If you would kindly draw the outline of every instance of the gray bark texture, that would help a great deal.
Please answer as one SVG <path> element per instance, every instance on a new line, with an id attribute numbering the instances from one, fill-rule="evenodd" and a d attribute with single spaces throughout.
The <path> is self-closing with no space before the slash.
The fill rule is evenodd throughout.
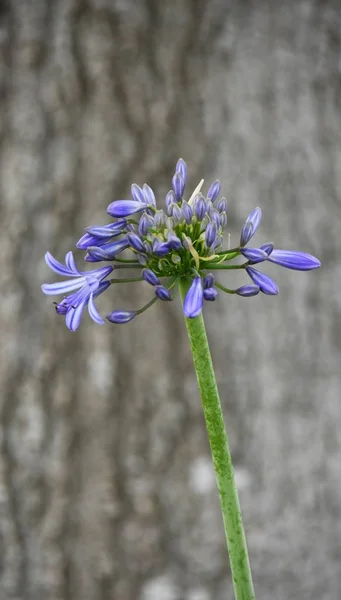
<path id="1" fill-rule="evenodd" d="M 204 176 L 206 183 L 219 176 L 229 201 L 229 229 L 234 242 L 247 215 L 258 204 L 265 214 L 256 241 L 274 241 L 277 247 L 311 252 L 321 258 L 323 269 L 306 274 L 268 266 L 280 285 L 280 296 L 243 299 L 224 295 L 204 309 L 233 454 L 258 600 L 339 600 L 341 593 L 341 446 L 340 426 L 341 268 L 335 261 L 341 249 L 341 130 L 340 126 L 341 8 L 339 0 L 238 1 L 164 0 L 2 0 L 0 7 L 0 104 L 1 268 L 2 278 L 1 315 L 0 596 L 2 600 L 224 600 L 233 598 L 218 499 L 197 387 L 179 302 L 160 303 L 127 326 L 97 326 L 85 315 L 78 333 L 71 334 L 40 289 L 41 283 L 55 280 L 42 259 L 47 249 L 61 261 L 89 224 L 107 223 L 106 208 L 112 200 L 128 196 L 131 182 L 151 184 L 160 200 L 169 188 L 176 160 L 181 156 L 188 162 L 191 189 Z M 138 308 L 151 297 L 146 283 L 111 289 L 97 301 L 103 314 L 114 308 Z"/>

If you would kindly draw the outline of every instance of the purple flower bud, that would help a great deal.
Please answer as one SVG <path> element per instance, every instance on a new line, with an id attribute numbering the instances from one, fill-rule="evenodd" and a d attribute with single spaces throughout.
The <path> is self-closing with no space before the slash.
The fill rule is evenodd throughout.
<path id="1" fill-rule="evenodd" d="M 258 263 L 268 259 L 268 254 L 263 250 L 256 248 L 241 248 L 241 253 L 245 258 L 253 263 Z"/>
<path id="2" fill-rule="evenodd" d="M 176 204 L 172 204 L 170 208 L 172 217 L 174 221 L 175 226 L 176 225 L 180 223 L 182 219 L 182 213 L 180 207 Z"/>
<path id="3" fill-rule="evenodd" d="M 255 269 L 251 267 L 247 267 L 246 270 L 248 274 L 256 285 L 259 286 L 261 291 L 265 294 L 270 295 L 277 295 L 279 290 L 277 285 L 275 281 L 268 276 L 263 273 L 261 273 Z"/>
<path id="4" fill-rule="evenodd" d="M 193 216 L 193 213 L 192 209 L 186 201 L 183 201 L 181 209 L 183 219 L 184 219 L 187 224 L 190 224 Z"/>
<path id="5" fill-rule="evenodd" d="M 204 289 L 212 288 L 214 284 L 214 276 L 211 274 L 209 274 L 204 277 L 203 284 Z"/>
<path id="6" fill-rule="evenodd" d="M 119 221 L 102 226 L 94 226 L 86 228 L 86 232 L 78 241 L 76 245 L 78 249 L 86 250 L 90 246 L 100 246 L 104 244 L 114 237 L 120 235 L 125 229 L 127 224 L 125 219 Z"/>
<path id="7" fill-rule="evenodd" d="M 146 203 L 151 206 L 156 206 L 156 202 L 154 193 L 152 189 L 149 185 L 145 183 L 143 186 L 143 191 Z"/>
<path id="8" fill-rule="evenodd" d="M 171 248 L 168 242 L 159 242 L 159 240 L 154 240 L 153 245 L 153 252 L 158 256 L 164 256 L 170 253 L 171 252 Z"/>
<path id="9" fill-rule="evenodd" d="M 260 245 L 260 249 L 267 253 L 268 257 L 271 254 L 274 248 L 274 245 L 271 243 L 266 243 L 261 246 Z"/>
<path id="10" fill-rule="evenodd" d="M 167 237 L 167 243 L 172 250 L 176 250 L 180 248 L 182 246 L 181 241 L 175 234 L 169 234 Z"/>
<path id="11" fill-rule="evenodd" d="M 205 214 L 201 222 L 200 223 L 200 233 L 205 232 L 207 227 L 210 222 L 210 218 L 209 218 L 208 214 Z"/>
<path id="12" fill-rule="evenodd" d="M 195 318 L 201 313 L 203 301 L 203 286 L 202 281 L 200 276 L 195 276 L 189 289 L 185 297 L 183 307 L 183 312 L 187 318 Z"/>
<path id="13" fill-rule="evenodd" d="M 116 310 L 107 315 L 107 319 L 111 322 L 117 324 L 123 324 L 127 323 L 133 319 L 136 315 L 136 312 L 132 311 L 118 310 Z"/>
<path id="14" fill-rule="evenodd" d="M 249 297 L 254 296 L 258 294 L 260 290 L 260 288 L 258 285 L 254 285 L 250 284 L 251 285 L 246 285 L 242 286 L 235 290 L 235 293 L 243 297 Z"/>
<path id="15" fill-rule="evenodd" d="M 216 242 L 217 232 L 217 227 L 215 223 L 211 222 L 207 224 L 207 227 L 205 233 L 205 242 L 207 247 L 210 248 Z"/>
<path id="16" fill-rule="evenodd" d="M 148 264 L 148 260 L 146 256 L 143 254 L 137 254 L 136 256 L 139 263 L 140 264 L 143 266 L 144 266 Z"/>
<path id="17" fill-rule="evenodd" d="M 177 173 L 181 176 L 185 183 L 186 185 L 187 177 L 187 166 L 185 162 L 182 158 L 180 158 L 177 163 L 175 171 Z"/>
<path id="18" fill-rule="evenodd" d="M 171 212 L 170 208 L 173 203 L 176 203 L 176 198 L 175 194 L 173 190 L 171 190 L 166 194 L 165 201 L 166 212 L 168 216 L 171 216 Z"/>
<path id="19" fill-rule="evenodd" d="M 217 228 L 219 228 L 221 224 L 220 221 L 221 214 L 215 209 L 212 209 L 210 212 L 210 218 L 213 223 L 215 223 Z"/>
<path id="20" fill-rule="evenodd" d="M 268 259 L 269 261 L 279 265 L 290 269 L 302 271 L 306 271 L 318 268 L 322 265 L 319 260 L 313 256 L 307 253 L 283 250 L 279 250 L 275 249 L 271 254 Z"/>
<path id="21" fill-rule="evenodd" d="M 214 301 L 216 298 L 218 294 L 218 291 L 213 287 L 209 287 L 211 288 L 204 289 L 203 294 L 205 300 L 210 301 Z"/>
<path id="22" fill-rule="evenodd" d="M 220 216 L 220 224 L 222 228 L 225 228 L 227 224 L 227 216 L 226 212 L 222 212 Z"/>
<path id="23" fill-rule="evenodd" d="M 112 257 L 104 250 L 101 247 L 91 246 L 87 248 L 87 252 L 84 257 L 85 262 L 96 262 L 107 261 L 112 260 Z"/>
<path id="24" fill-rule="evenodd" d="M 262 214 L 261 209 L 257 207 L 250 213 L 242 229 L 240 241 L 240 246 L 244 246 L 248 243 L 255 233 L 259 225 L 261 218 Z"/>
<path id="25" fill-rule="evenodd" d="M 138 212 L 143 211 L 146 209 L 145 203 L 138 202 L 133 200 L 117 200 L 108 205 L 107 211 L 111 216 L 116 217 L 125 217 Z"/>
<path id="26" fill-rule="evenodd" d="M 168 289 L 161 285 L 157 285 L 155 288 L 155 293 L 157 297 L 161 300 L 165 301 L 169 301 L 172 300 L 171 296 L 168 290 Z"/>
<path id="27" fill-rule="evenodd" d="M 166 216 L 163 210 L 157 210 L 154 216 L 154 220 L 155 228 L 158 229 L 159 229 L 166 225 L 165 224 L 166 220 Z"/>
<path id="28" fill-rule="evenodd" d="M 143 191 L 141 187 L 136 184 L 135 183 L 131 185 L 131 193 L 134 201 L 146 204 L 146 199 Z"/>
<path id="29" fill-rule="evenodd" d="M 172 186 L 175 193 L 176 199 L 179 203 L 182 199 L 182 197 L 184 192 L 185 186 L 185 182 L 181 175 L 179 173 L 175 173 L 175 174 L 172 179 Z"/>
<path id="30" fill-rule="evenodd" d="M 127 237 L 128 240 L 131 247 L 135 250 L 139 252 L 143 252 L 145 251 L 145 247 L 143 242 L 139 236 L 135 233 L 128 233 L 126 237 Z"/>
<path id="31" fill-rule="evenodd" d="M 129 243 L 126 237 L 121 240 L 104 245 L 100 247 L 89 247 L 87 250 L 88 252 L 84 259 L 88 262 L 96 262 L 104 260 L 113 260 L 117 254 L 129 247 Z"/>
<path id="32" fill-rule="evenodd" d="M 86 228 L 86 232 L 97 238 L 104 238 L 113 237 L 118 235 L 123 232 L 126 227 L 127 223 L 125 219 L 102 226 L 91 226 Z"/>
<path id="33" fill-rule="evenodd" d="M 198 221 L 202 221 L 206 213 L 207 208 L 205 200 L 203 196 L 200 196 L 196 202 L 194 208 L 196 216 L 198 220 Z"/>
<path id="34" fill-rule="evenodd" d="M 211 185 L 207 193 L 207 199 L 211 200 L 212 202 L 216 200 L 216 199 L 219 195 L 221 190 L 221 185 L 219 180 L 217 178 Z"/>
<path id="35" fill-rule="evenodd" d="M 158 278 L 155 274 L 151 269 L 143 269 L 142 274 L 143 277 L 146 282 L 153 286 L 160 285 L 160 282 Z"/>
<path id="36" fill-rule="evenodd" d="M 138 230 L 139 236 L 143 236 L 147 235 L 148 230 L 154 225 L 154 218 L 146 213 L 143 213 L 139 221 Z"/>
<path id="37" fill-rule="evenodd" d="M 216 207 L 219 212 L 227 212 L 228 206 L 228 205 L 227 201 L 225 197 L 222 197 L 217 203 Z"/>

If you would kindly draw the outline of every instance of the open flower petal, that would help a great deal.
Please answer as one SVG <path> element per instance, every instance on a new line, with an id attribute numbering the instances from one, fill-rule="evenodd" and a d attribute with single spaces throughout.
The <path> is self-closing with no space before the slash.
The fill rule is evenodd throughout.
<path id="1" fill-rule="evenodd" d="M 269 261 L 284 267 L 295 270 L 303 271 L 307 271 L 315 269 L 320 267 L 321 265 L 320 261 L 312 255 L 306 253 L 284 250 L 274 249 L 268 259 Z"/>

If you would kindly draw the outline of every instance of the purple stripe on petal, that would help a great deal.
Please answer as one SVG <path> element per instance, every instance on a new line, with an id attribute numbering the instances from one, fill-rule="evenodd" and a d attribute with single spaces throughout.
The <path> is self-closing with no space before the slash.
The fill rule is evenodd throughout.
<path id="1" fill-rule="evenodd" d="M 260 291 L 260 287 L 257 285 L 253 285 L 249 284 L 251 285 L 246 285 L 242 286 L 235 290 L 235 293 L 243 297 L 251 297 L 257 295 Z"/>
<path id="2" fill-rule="evenodd" d="M 168 289 L 161 285 L 157 285 L 155 288 L 155 293 L 158 298 L 163 301 L 171 301 L 172 299 L 170 292 L 169 293 Z"/>
<path id="3" fill-rule="evenodd" d="M 79 272 L 73 273 L 75 272 L 70 271 L 70 269 L 62 264 L 50 254 L 48 251 L 45 255 L 45 261 L 49 268 L 55 272 L 56 273 L 63 276 L 79 276 Z"/>
<path id="4" fill-rule="evenodd" d="M 228 206 L 228 205 L 227 201 L 225 197 L 223 197 L 217 202 L 216 207 L 219 212 L 227 212 Z"/>
<path id="5" fill-rule="evenodd" d="M 170 253 L 172 249 L 168 243 L 169 242 L 160 242 L 160 243 L 153 245 L 153 253 L 157 255 L 158 256 L 164 256 Z"/>
<path id="6" fill-rule="evenodd" d="M 187 179 L 187 166 L 185 162 L 181 157 L 177 162 L 175 172 L 180 174 L 185 183 L 186 183 Z"/>
<path id="7" fill-rule="evenodd" d="M 284 267 L 295 270 L 303 271 L 307 271 L 318 268 L 322 265 L 319 260 L 313 256 L 307 253 L 283 250 L 279 250 L 275 249 L 271 254 L 268 259 L 269 261 Z"/>
<path id="8" fill-rule="evenodd" d="M 195 318 L 201 313 L 203 301 L 203 286 L 202 281 L 200 276 L 196 276 L 193 280 L 191 285 L 185 296 L 183 308 L 184 315 L 188 318 Z"/>
<path id="9" fill-rule="evenodd" d="M 261 220 L 262 212 L 258 206 L 257 208 L 253 209 L 247 218 L 245 223 L 242 229 L 240 241 L 240 246 L 244 246 L 248 243 L 255 233 L 258 227 Z"/>
<path id="10" fill-rule="evenodd" d="M 253 263 L 258 263 L 268 259 L 268 254 L 263 250 L 256 248 L 241 248 L 241 253 L 245 258 Z"/>
<path id="11" fill-rule="evenodd" d="M 78 328 L 80 324 L 82 317 L 84 308 L 86 304 L 86 303 L 85 299 L 84 301 L 74 308 L 72 306 L 69 310 L 66 315 L 66 324 L 68 328 L 72 331 L 76 331 Z"/>
<path id="12" fill-rule="evenodd" d="M 132 311 L 118 310 L 116 310 L 107 315 L 107 319 L 111 322 L 117 324 L 122 324 L 126 323 L 130 321 L 136 316 L 136 312 Z"/>
<path id="13" fill-rule="evenodd" d="M 204 289 L 207 289 L 213 287 L 214 283 L 214 276 L 211 274 L 209 274 L 204 277 L 203 284 Z"/>
<path id="14" fill-rule="evenodd" d="M 108 205 L 107 211 L 111 216 L 120 218 L 121 217 L 125 217 L 138 212 L 146 210 L 146 203 L 139 202 L 132 200 L 117 200 Z"/>
<path id="15" fill-rule="evenodd" d="M 215 223 L 211 222 L 207 225 L 205 233 L 205 242 L 207 247 L 210 248 L 216 241 L 217 231 L 217 227 Z"/>
<path id="16" fill-rule="evenodd" d="M 104 324 L 105 322 L 100 315 L 96 306 L 95 307 L 94 298 L 94 294 L 92 293 L 91 292 L 88 304 L 88 311 L 91 318 L 98 324 Z"/>
<path id="17" fill-rule="evenodd" d="M 205 300 L 210 301 L 215 301 L 216 297 L 217 297 L 218 293 L 217 289 L 213 287 L 209 287 L 211 288 L 204 289 L 203 294 Z"/>
<path id="18" fill-rule="evenodd" d="M 122 219 L 122 220 L 102 226 L 91 226 L 86 228 L 86 232 L 97 238 L 104 238 L 113 237 L 123 232 L 127 225 L 126 219 Z"/>
<path id="19" fill-rule="evenodd" d="M 147 204 L 155 207 L 156 206 L 156 202 L 154 193 L 152 189 L 148 184 L 144 184 L 143 187 L 143 191 L 145 199 L 145 200 Z"/>
<path id="20" fill-rule="evenodd" d="M 251 267 L 247 267 L 246 270 L 249 275 L 256 285 L 260 287 L 260 289 L 264 294 L 271 295 L 277 295 L 279 290 L 277 285 L 275 281 L 268 276 L 263 273 L 261 273 L 255 269 Z"/>
<path id="21" fill-rule="evenodd" d="M 182 215 L 185 220 L 187 224 L 190 224 L 193 216 L 193 212 L 192 209 L 186 201 L 183 201 L 181 208 Z"/>
<path id="22" fill-rule="evenodd" d="M 143 269 L 142 274 L 143 277 L 146 282 L 153 286 L 161 284 L 158 278 L 152 270 L 148 269 Z"/>
<path id="23" fill-rule="evenodd" d="M 126 237 L 131 247 L 135 250 L 139 252 L 144 252 L 145 250 L 144 244 L 140 237 L 135 233 L 128 233 Z"/>
<path id="24" fill-rule="evenodd" d="M 85 277 L 80 277 L 76 280 L 64 281 L 55 283 L 47 284 L 42 284 L 41 288 L 44 294 L 49 295 L 54 295 L 65 294 L 72 291 L 76 290 L 86 283 Z"/>
<path id="25" fill-rule="evenodd" d="M 131 193 L 134 201 L 146 204 L 146 201 L 144 193 L 141 187 L 136 184 L 135 183 L 131 185 Z"/>
<path id="26" fill-rule="evenodd" d="M 72 251 L 70 251 L 66 254 L 65 259 L 65 263 L 67 267 L 68 268 L 69 268 L 71 272 L 78 273 L 79 275 L 79 272 L 76 265 Z"/>
<path id="27" fill-rule="evenodd" d="M 166 195 L 164 203 L 165 203 L 166 212 L 168 216 L 171 216 L 171 205 L 174 203 L 176 203 L 176 198 L 175 194 L 173 190 L 170 190 Z"/>
<path id="28" fill-rule="evenodd" d="M 176 199 L 179 203 L 182 199 L 185 187 L 185 182 L 181 175 L 179 173 L 175 173 L 172 180 L 172 185 L 176 198 Z"/>
<path id="29" fill-rule="evenodd" d="M 271 254 L 274 248 L 274 247 L 273 243 L 266 243 L 262 245 L 261 244 L 260 249 L 267 253 L 268 257 Z"/>
<path id="30" fill-rule="evenodd" d="M 219 180 L 217 178 L 211 185 L 207 193 L 207 199 L 211 200 L 212 202 L 216 200 L 216 199 L 219 195 L 221 190 L 221 184 Z"/>

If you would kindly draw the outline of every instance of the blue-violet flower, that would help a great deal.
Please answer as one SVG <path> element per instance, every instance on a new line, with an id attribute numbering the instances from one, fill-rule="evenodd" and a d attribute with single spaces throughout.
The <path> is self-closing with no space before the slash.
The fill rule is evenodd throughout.
<path id="1" fill-rule="evenodd" d="M 179 159 L 172 180 L 172 188 L 166 195 L 163 208 L 157 206 L 153 190 L 146 183 L 141 187 L 136 184 L 131 185 L 131 199 L 115 200 L 108 206 L 107 213 L 116 220 L 108 224 L 87 227 L 85 233 L 76 244 L 78 249 L 85 251 L 85 261 L 90 262 L 109 262 L 113 264 L 89 271 L 78 271 L 71 251 L 65 256 L 65 267 L 48 253 L 45 258 L 47 265 L 60 276 L 72 277 L 70 280 L 52 284 L 43 284 L 42 289 L 45 294 L 64 294 L 64 299 L 56 305 L 56 312 L 65 316 L 67 327 L 74 332 L 79 326 L 83 311 L 86 306 L 92 319 L 99 324 L 104 322 L 94 303 L 94 299 L 114 284 L 121 282 L 146 281 L 153 289 L 153 297 L 144 307 L 134 310 L 113 310 L 106 318 L 113 323 L 127 323 L 143 312 L 158 300 L 171 301 L 181 279 L 187 282 L 188 290 L 184 300 L 183 312 L 187 318 L 196 318 L 201 312 L 204 300 L 212 302 L 216 299 L 219 290 L 242 297 L 251 297 L 261 292 L 268 295 L 276 295 L 279 289 L 273 279 L 252 266 L 261 263 L 272 263 L 291 269 L 306 271 L 321 267 L 318 259 L 306 253 L 275 249 L 270 241 L 256 248 L 246 247 L 258 228 L 261 220 L 261 208 L 256 208 L 251 211 L 242 228 L 239 244 L 231 249 L 229 245 L 229 235 L 225 247 L 223 234 L 228 222 L 226 197 L 219 197 L 222 188 L 218 179 L 210 185 L 206 195 L 202 193 L 203 179 L 187 201 L 184 196 L 187 183 L 187 167 L 183 159 Z M 214 278 L 211 271 L 225 271 L 242 268 L 249 276 L 252 282 L 235 289 L 227 288 Z M 105 279 L 114 269 L 137 270 L 140 276 L 118 279 Z M 229 263 L 238 256 L 244 258 L 244 262 L 240 264 Z M 124 251 L 129 253 L 126 258 L 121 256 Z"/>

